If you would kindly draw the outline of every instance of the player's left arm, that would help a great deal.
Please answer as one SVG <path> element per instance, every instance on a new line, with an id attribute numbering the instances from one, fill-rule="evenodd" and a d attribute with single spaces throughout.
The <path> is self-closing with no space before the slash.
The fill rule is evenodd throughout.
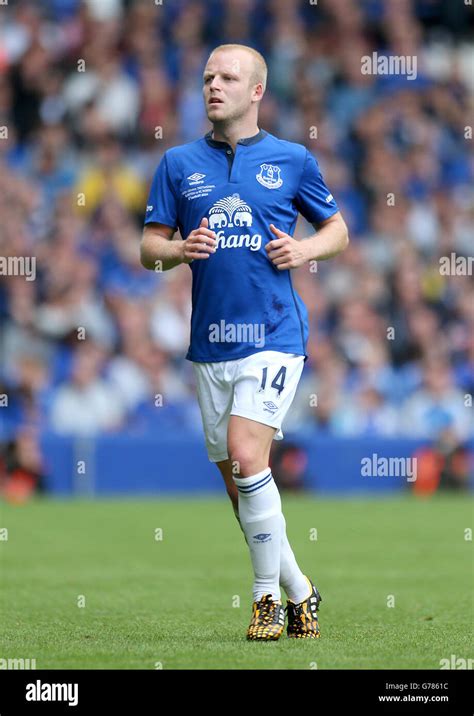
<path id="1" fill-rule="evenodd" d="M 301 240 L 297 240 L 279 229 L 274 224 L 270 224 L 270 229 L 276 237 L 265 246 L 269 258 L 278 270 L 283 270 L 296 268 L 311 260 L 323 260 L 331 258 L 339 254 L 348 246 L 349 240 L 348 230 L 339 210 L 332 216 L 318 224 L 312 224 L 317 232 Z"/>

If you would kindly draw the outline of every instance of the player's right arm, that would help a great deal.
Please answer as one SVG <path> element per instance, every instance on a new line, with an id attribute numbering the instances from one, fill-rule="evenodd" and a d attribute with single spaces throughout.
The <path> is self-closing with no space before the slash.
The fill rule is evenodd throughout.
<path id="1" fill-rule="evenodd" d="M 176 229 L 165 224 L 150 222 L 145 225 L 140 246 L 141 265 L 150 270 L 166 271 L 182 263 L 190 263 L 195 259 L 208 259 L 211 254 L 215 252 L 217 245 L 214 232 L 208 228 L 208 220 L 205 216 L 201 221 L 200 226 L 191 232 L 185 240 L 172 240 Z"/>

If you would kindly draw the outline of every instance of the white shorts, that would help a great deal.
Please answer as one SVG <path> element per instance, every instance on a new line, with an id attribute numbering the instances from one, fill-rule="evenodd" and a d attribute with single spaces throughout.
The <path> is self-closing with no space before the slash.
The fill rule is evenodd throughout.
<path id="1" fill-rule="evenodd" d="M 196 377 L 197 393 L 203 424 L 209 460 L 214 463 L 228 459 L 227 444 L 227 428 L 230 414 L 250 419 L 278 429 L 273 439 L 281 440 L 283 436 L 281 429 L 282 422 L 293 400 L 304 365 L 304 356 L 268 350 L 256 353 L 242 359 L 210 363 L 193 362 Z"/>

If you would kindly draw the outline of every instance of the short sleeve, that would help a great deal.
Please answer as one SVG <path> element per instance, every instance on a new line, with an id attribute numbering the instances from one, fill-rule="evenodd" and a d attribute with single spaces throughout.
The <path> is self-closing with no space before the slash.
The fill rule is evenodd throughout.
<path id="1" fill-rule="evenodd" d="M 319 223 L 329 218 L 339 210 L 339 209 L 331 193 L 327 187 L 324 181 L 317 161 L 310 152 L 306 149 L 306 155 L 299 187 L 295 199 L 295 205 L 297 209 L 305 218 L 309 223 Z"/>
<path id="2" fill-rule="evenodd" d="M 169 166 L 169 162 L 166 152 L 157 169 L 153 178 L 148 198 L 144 223 L 146 224 L 152 222 L 161 223 L 174 228 L 178 227 L 178 204 L 170 175 Z"/>

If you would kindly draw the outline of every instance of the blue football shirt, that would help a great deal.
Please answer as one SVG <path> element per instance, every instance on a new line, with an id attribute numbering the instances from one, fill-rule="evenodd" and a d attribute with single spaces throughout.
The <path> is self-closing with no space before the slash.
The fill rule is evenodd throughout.
<path id="1" fill-rule="evenodd" d="M 290 270 L 279 271 L 268 258 L 264 245 L 276 238 L 269 228 L 270 223 L 289 235 L 293 235 L 299 211 L 311 224 L 324 221 L 338 211 L 338 206 L 325 184 L 316 159 L 303 145 L 282 140 L 261 129 L 254 137 L 239 140 L 234 154 L 230 144 L 212 139 L 212 132 L 196 141 L 166 150 L 152 181 L 144 223 L 158 222 L 179 230 L 183 239 L 199 226 L 203 216 L 209 219 L 209 228 L 216 232 L 217 251 L 207 259 L 195 260 L 189 265 L 192 272 L 192 309 L 190 346 L 186 358 L 198 362 L 213 362 L 239 359 L 263 350 L 274 350 L 306 356 L 308 321 L 306 308 L 292 285 Z"/>

